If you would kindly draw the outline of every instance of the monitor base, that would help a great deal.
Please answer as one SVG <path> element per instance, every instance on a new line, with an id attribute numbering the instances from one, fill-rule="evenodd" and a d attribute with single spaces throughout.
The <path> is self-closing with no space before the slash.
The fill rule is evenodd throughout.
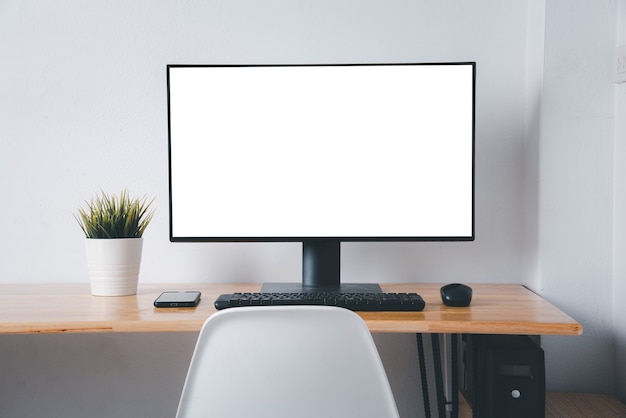
<path id="1" fill-rule="evenodd" d="M 306 286 L 300 283 L 263 283 L 261 290 L 262 293 L 306 293 L 330 291 L 348 293 L 382 293 L 382 289 L 378 284 L 372 283 L 342 283 L 337 286 Z"/>

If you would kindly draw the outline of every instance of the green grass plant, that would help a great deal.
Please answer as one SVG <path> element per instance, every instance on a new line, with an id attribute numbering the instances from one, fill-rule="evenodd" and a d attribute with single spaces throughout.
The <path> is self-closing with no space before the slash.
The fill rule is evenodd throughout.
<path id="1" fill-rule="evenodd" d="M 146 197 L 131 199 L 127 190 L 125 189 L 118 195 L 107 194 L 102 192 L 87 203 L 85 208 L 80 207 L 74 216 L 85 234 L 86 238 L 93 239 L 136 238 L 141 238 L 146 228 L 154 216 L 154 210 L 150 208 L 154 200 L 148 201 Z"/>

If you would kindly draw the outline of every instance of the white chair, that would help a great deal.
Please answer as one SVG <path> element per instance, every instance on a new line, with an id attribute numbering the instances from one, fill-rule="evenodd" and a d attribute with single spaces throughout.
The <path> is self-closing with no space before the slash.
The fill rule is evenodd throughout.
<path id="1" fill-rule="evenodd" d="M 177 412 L 178 418 L 205 417 L 286 417 L 290 418 L 309 417 L 321 418 L 334 417 L 370 417 L 375 418 L 398 417 L 396 405 L 381 361 L 370 333 L 364 321 L 355 313 L 341 308 L 317 306 L 292 306 L 288 307 L 249 307 L 225 309 L 211 316 L 202 327 L 190 365 Z"/>

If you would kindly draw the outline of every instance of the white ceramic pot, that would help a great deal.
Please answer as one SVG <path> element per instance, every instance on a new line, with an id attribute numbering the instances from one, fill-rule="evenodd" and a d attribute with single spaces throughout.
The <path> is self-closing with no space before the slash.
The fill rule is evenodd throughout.
<path id="1" fill-rule="evenodd" d="M 124 296 L 136 294 L 142 254 L 143 238 L 125 238 L 121 239 L 86 239 L 86 243 L 88 267 L 92 295 L 99 296 Z"/>

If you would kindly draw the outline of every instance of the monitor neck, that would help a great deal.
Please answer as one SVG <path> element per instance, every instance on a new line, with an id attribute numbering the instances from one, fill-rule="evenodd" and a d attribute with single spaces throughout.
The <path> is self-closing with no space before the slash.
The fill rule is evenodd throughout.
<path id="1" fill-rule="evenodd" d="M 339 287 L 340 283 L 340 241 L 336 239 L 309 239 L 303 241 L 302 248 L 303 259 L 302 260 L 302 284 L 306 287 Z"/>
<path id="2" fill-rule="evenodd" d="M 326 291 L 353 293 L 382 293 L 381 287 L 375 283 L 341 283 L 340 272 L 340 251 L 341 241 L 337 239 L 303 239 L 302 283 L 264 283 L 261 292 L 278 292 L 289 293 L 312 292 L 328 292 Z"/>

